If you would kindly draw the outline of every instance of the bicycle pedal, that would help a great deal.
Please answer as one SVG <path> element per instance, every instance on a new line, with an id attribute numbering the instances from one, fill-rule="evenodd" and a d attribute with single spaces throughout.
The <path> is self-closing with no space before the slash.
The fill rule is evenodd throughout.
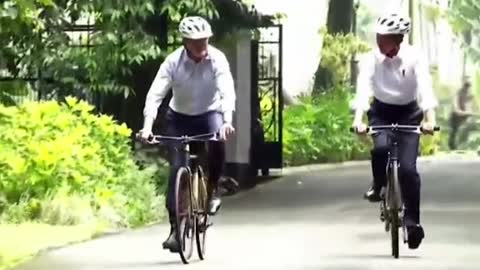
<path id="1" fill-rule="evenodd" d="M 198 230 L 203 233 L 204 232 L 211 226 L 213 225 L 213 223 L 209 223 L 205 225 L 206 226 L 200 225 L 198 228 Z"/>

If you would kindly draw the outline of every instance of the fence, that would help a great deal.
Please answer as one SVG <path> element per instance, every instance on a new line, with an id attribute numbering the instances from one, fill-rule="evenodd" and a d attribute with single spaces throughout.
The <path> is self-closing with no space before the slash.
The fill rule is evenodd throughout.
<path id="1" fill-rule="evenodd" d="M 62 86 L 61 78 L 54 78 L 43 70 L 39 68 L 35 70 L 24 70 L 16 74 L 12 74 L 5 69 L 0 69 L 0 103 L 8 105 L 20 104 L 26 101 L 57 100 L 61 100 L 70 95 L 86 101 L 92 104 L 96 107 L 97 111 L 101 112 L 103 108 L 103 95 L 99 93 L 93 93 L 77 85 L 68 89 Z M 81 25 L 72 25 L 63 29 L 69 38 L 69 48 L 76 50 L 90 50 L 95 46 L 92 42 L 92 35 L 96 30 L 93 24 L 88 23 Z"/>

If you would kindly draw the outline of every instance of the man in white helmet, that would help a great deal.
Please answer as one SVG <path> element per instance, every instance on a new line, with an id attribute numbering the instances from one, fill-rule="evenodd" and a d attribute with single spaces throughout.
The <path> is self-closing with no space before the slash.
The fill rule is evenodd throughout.
<path id="1" fill-rule="evenodd" d="M 152 134 L 152 126 L 157 114 L 158 108 L 171 87 L 173 95 L 166 116 L 168 134 L 172 136 L 195 135 L 219 131 L 223 140 L 235 132 L 232 123 L 232 115 L 235 108 L 235 98 L 234 83 L 227 58 L 222 52 L 209 44 L 209 38 L 213 35 L 210 24 L 202 17 L 186 17 L 180 22 L 179 30 L 183 38 L 183 45 L 167 57 L 161 65 L 148 93 L 146 99 L 144 111 L 144 125 L 140 135 L 146 142 Z M 221 201 L 216 191 L 223 167 L 225 156 L 225 149 L 223 143 L 211 142 L 208 148 L 208 166 L 210 174 L 209 180 L 211 181 L 209 190 L 212 191 L 209 210 L 213 216 L 220 209 Z M 179 252 L 179 244 L 176 239 L 176 229 L 174 225 L 174 183 L 177 169 L 182 165 L 182 161 L 176 151 L 171 151 L 170 163 L 171 167 L 166 201 L 171 227 L 171 232 L 167 240 L 163 243 L 163 247 L 173 252 Z"/>
<path id="2" fill-rule="evenodd" d="M 364 113 L 367 112 L 369 125 L 386 125 L 394 123 L 409 125 L 418 125 L 422 123 L 424 132 L 432 134 L 435 123 L 435 115 L 434 108 L 439 104 L 433 90 L 429 68 L 421 52 L 403 41 L 404 37 L 410 30 L 410 19 L 395 13 L 378 18 L 375 29 L 376 33 L 377 48 L 365 56 L 360 65 L 356 95 L 352 105 L 355 110 L 353 125 L 359 134 L 365 134 L 367 125 L 363 122 Z M 416 166 L 416 162 L 419 150 L 419 134 L 405 133 L 399 137 L 399 177 L 406 207 L 405 220 L 408 236 L 409 248 L 414 249 L 418 248 L 425 236 L 424 230 L 420 224 L 420 177 Z M 387 155 L 389 147 L 389 137 L 387 132 L 381 132 L 373 136 L 374 147 L 372 151 L 372 161 L 373 183 L 368 191 L 364 194 L 365 198 L 372 202 L 377 202 L 381 200 L 380 194 L 382 187 L 386 185 L 386 175 Z M 372 96 L 374 101 L 369 102 Z"/>

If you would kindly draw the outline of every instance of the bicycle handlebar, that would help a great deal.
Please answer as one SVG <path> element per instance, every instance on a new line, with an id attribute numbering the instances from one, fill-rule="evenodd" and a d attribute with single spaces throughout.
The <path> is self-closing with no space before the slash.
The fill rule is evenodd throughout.
<path id="1" fill-rule="evenodd" d="M 159 144 L 163 142 L 170 141 L 179 141 L 183 143 L 186 143 L 196 141 L 203 141 L 201 142 L 210 141 L 215 141 L 219 140 L 219 132 L 210 132 L 212 133 L 208 133 L 190 136 L 185 135 L 183 136 L 172 136 L 156 135 L 150 136 L 148 140 L 148 144 Z M 136 137 L 137 139 L 141 139 L 141 134 L 137 132 Z"/>
<path id="2" fill-rule="evenodd" d="M 390 125 L 378 125 L 368 126 L 366 130 L 367 133 L 371 133 L 376 131 L 387 130 L 406 132 L 421 133 L 425 132 L 424 131 L 423 127 L 420 125 L 404 125 L 392 124 Z M 440 127 L 439 126 L 435 126 L 433 130 L 435 132 L 440 131 Z M 350 131 L 356 133 L 357 129 L 351 126 Z"/>

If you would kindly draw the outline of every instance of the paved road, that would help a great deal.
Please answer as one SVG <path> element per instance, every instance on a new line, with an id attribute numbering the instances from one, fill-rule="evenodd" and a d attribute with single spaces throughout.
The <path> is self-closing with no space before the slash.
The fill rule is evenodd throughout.
<path id="1" fill-rule="evenodd" d="M 161 226 L 105 238 L 50 252 L 29 263 L 18 268 L 18 270 L 96 270 L 199 269 L 217 270 L 234 269 L 336 270 L 401 269 L 441 270 L 446 269 L 476 270 L 480 268 L 480 161 L 437 161 L 421 163 L 421 171 L 424 176 L 423 191 L 423 221 L 426 232 L 426 239 L 419 250 L 411 251 L 405 245 L 401 249 L 401 260 L 395 260 L 390 257 L 389 239 L 378 219 L 378 207 L 361 200 L 361 195 L 369 180 L 369 168 L 363 165 L 326 169 L 317 169 L 289 174 L 278 181 L 267 183 L 251 191 L 228 199 L 209 236 L 207 261 L 196 260 L 190 265 L 184 266 L 177 255 L 167 253 L 159 248 L 168 231 L 167 227 Z"/>

